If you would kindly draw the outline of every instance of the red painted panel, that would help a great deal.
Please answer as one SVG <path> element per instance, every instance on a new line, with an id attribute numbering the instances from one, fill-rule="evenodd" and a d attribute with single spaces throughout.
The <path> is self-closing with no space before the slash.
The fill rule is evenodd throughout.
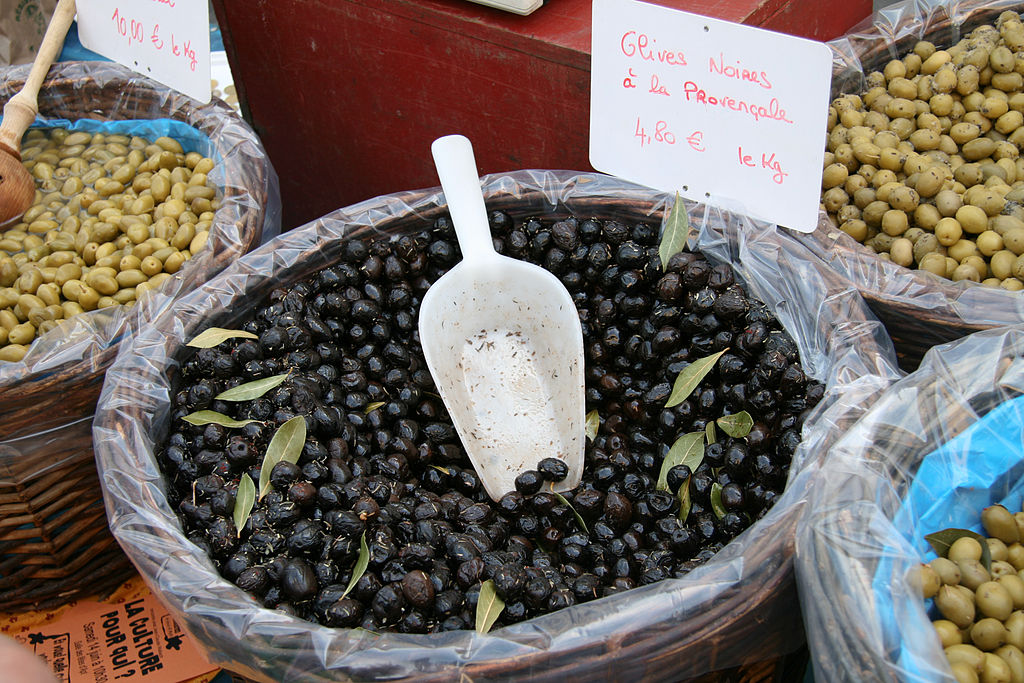
<path id="1" fill-rule="evenodd" d="M 528 168 L 590 169 L 588 153 L 591 0 L 552 0 L 527 18 L 459 0 L 213 0 L 240 98 L 281 179 L 285 228 L 295 227 L 339 207 L 389 192 L 438 185 L 428 147 L 437 136 L 459 132 L 472 139 L 481 174 Z M 823 4 L 813 0 L 660 0 L 662 5 L 819 39 L 833 38 L 871 12 L 870 0 Z"/>

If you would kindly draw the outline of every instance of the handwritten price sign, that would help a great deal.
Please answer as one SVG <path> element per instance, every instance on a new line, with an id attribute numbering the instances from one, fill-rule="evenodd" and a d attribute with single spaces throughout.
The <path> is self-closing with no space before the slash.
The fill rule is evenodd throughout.
<path id="1" fill-rule="evenodd" d="M 595 168 L 658 189 L 680 193 L 689 199 L 739 207 L 749 216 L 810 233 L 817 221 L 832 64 L 831 50 L 820 43 L 631 0 L 593 0 L 590 161 Z"/>
<path id="2" fill-rule="evenodd" d="M 208 0 L 77 0 L 79 36 L 85 47 L 202 102 L 209 102 L 211 98 Z"/>

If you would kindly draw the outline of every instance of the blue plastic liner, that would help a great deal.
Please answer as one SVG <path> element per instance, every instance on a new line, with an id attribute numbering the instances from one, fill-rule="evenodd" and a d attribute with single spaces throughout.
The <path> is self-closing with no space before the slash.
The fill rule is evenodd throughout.
<path id="1" fill-rule="evenodd" d="M 928 534 L 951 528 L 969 529 L 984 535 L 980 511 L 998 502 L 1012 512 L 1020 510 L 1024 491 L 1024 396 L 1000 404 L 960 434 L 925 456 L 901 506 L 893 519 L 893 526 L 926 564 L 937 556 L 924 537 Z M 927 679 L 925 672 L 932 668 L 930 653 L 918 645 L 918 638 L 932 638 L 932 633 L 927 630 L 914 633 L 897 625 L 914 618 L 902 601 L 895 601 L 890 580 L 896 568 L 884 553 L 873 583 L 876 603 L 885 631 L 894 643 L 899 643 L 898 662 L 909 674 Z M 932 599 L 925 602 L 931 609 Z"/>
<path id="2" fill-rule="evenodd" d="M 152 141 L 161 136 L 172 137 L 181 143 L 185 152 L 208 153 L 211 147 L 209 137 L 184 122 L 170 119 L 149 119 L 101 121 L 89 119 L 70 121 L 66 119 L 51 119 L 38 117 L 31 127 L 44 129 L 63 128 L 74 131 L 82 131 L 91 133 L 120 134 L 142 137 Z"/>

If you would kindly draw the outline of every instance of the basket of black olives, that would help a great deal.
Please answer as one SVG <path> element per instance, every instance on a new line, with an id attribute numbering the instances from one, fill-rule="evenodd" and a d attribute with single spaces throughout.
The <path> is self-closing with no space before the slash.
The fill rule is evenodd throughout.
<path id="1" fill-rule="evenodd" d="M 821 218 L 817 232 L 799 239 L 852 281 L 890 333 L 904 368 L 913 371 L 928 348 L 982 329 L 1024 321 L 1024 207 L 1024 162 L 1019 153 L 1024 136 L 1024 83 L 1017 55 L 1024 46 L 1021 3 L 1002 0 L 956 0 L 948 2 L 904 2 L 887 7 L 833 42 L 833 92 L 823 173 Z"/>
<path id="2" fill-rule="evenodd" d="M 138 311 L 150 303 L 147 293 L 159 290 L 164 296 L 190 290 L 280 230 L 277 178 L 256 134 L 223 103 L 202 104 L 114 63 L 64 62 L 50 69 L 39 97 L 40 120 L 21 140 L 21 160 L 37 184 L 35 199 L 24 215 L 0 229 L 0 603 L 9 609 L 40 608 L 116 587 L 132 570 L 109 532 L 92 453 L 91 422 L 105 374 Z M 29 74 L 28 65 L 0 70 L 0 102 L 19 92 Z"/>
<path id="3" fill-rule="evenodd" d="M 108 374 L 94 433 L 113 531 L 142 574 L 217 664 L 258 680 L 279 680 L 301 672 L 307 679 L 597 679 L 632 676 L 654 681 L 741 675 L 757 679 L 777 673 L 804 641 L 792 572 L 792 532 L 804 506 L 806 474 L 823 450 L 898 375 L 890 342 L 856 293 L 776 230 L 609 177 L 565 172 L 522 171 L 483 179 L 496 250 L 538 263 L 559 276 L 576 302 L 584 333 L 588 441 L 582 484 L 556 495 L 550 485 L 566 475 L 563 464 L 542 457 L 499 501 L 490 500 L 472 470 L 424 363 L 417 337 L 417 305 L 429 285 L 461 259 L 439 190 L 395 194 L 334 212 L 248 255 L 141 331 Z M 691 219 L 695 249 L 685 248 Z"/>
<path id="4" fill-rule="evenodd" d="M 808 506 L 816 511 L 798 522 L 796 565 L 801 595 L 827 595 L 830 599 L 801 602 L 817 679 L 832 680 L 990 680 L 1016 680 L 1024 669 L 1024 545 L 1024 350 L 1024 327 L 1014 326 L 981 331 L 928 351 L 918 370 L 892 385 L 863 417 L 832 447 L 811 487 Z"/>

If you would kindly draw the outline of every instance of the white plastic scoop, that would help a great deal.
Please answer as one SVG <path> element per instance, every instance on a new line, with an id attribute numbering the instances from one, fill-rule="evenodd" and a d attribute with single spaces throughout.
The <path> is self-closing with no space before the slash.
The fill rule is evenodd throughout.
<path id="1" fill-rule="evenodd" d="M 471 143 L 467 138 L 453 134 L 433 141 L 432 153 L 464 259 L 430 287 L 422 300 L 418 325 L 425 361 L 463 444 L 488 494 L 494 501 L 513 489 L 516 476 L 535 467 L 545 457 L 561 458 L 569 467 L 568 478 L 554 485 L 554 491 L 566 491 L 578 485 L 582 474 L 585 432 L 582 330 L 576 309 L 567 290 L 553 274 L 533 264 L 500 255 L 494 250 Z"/>

